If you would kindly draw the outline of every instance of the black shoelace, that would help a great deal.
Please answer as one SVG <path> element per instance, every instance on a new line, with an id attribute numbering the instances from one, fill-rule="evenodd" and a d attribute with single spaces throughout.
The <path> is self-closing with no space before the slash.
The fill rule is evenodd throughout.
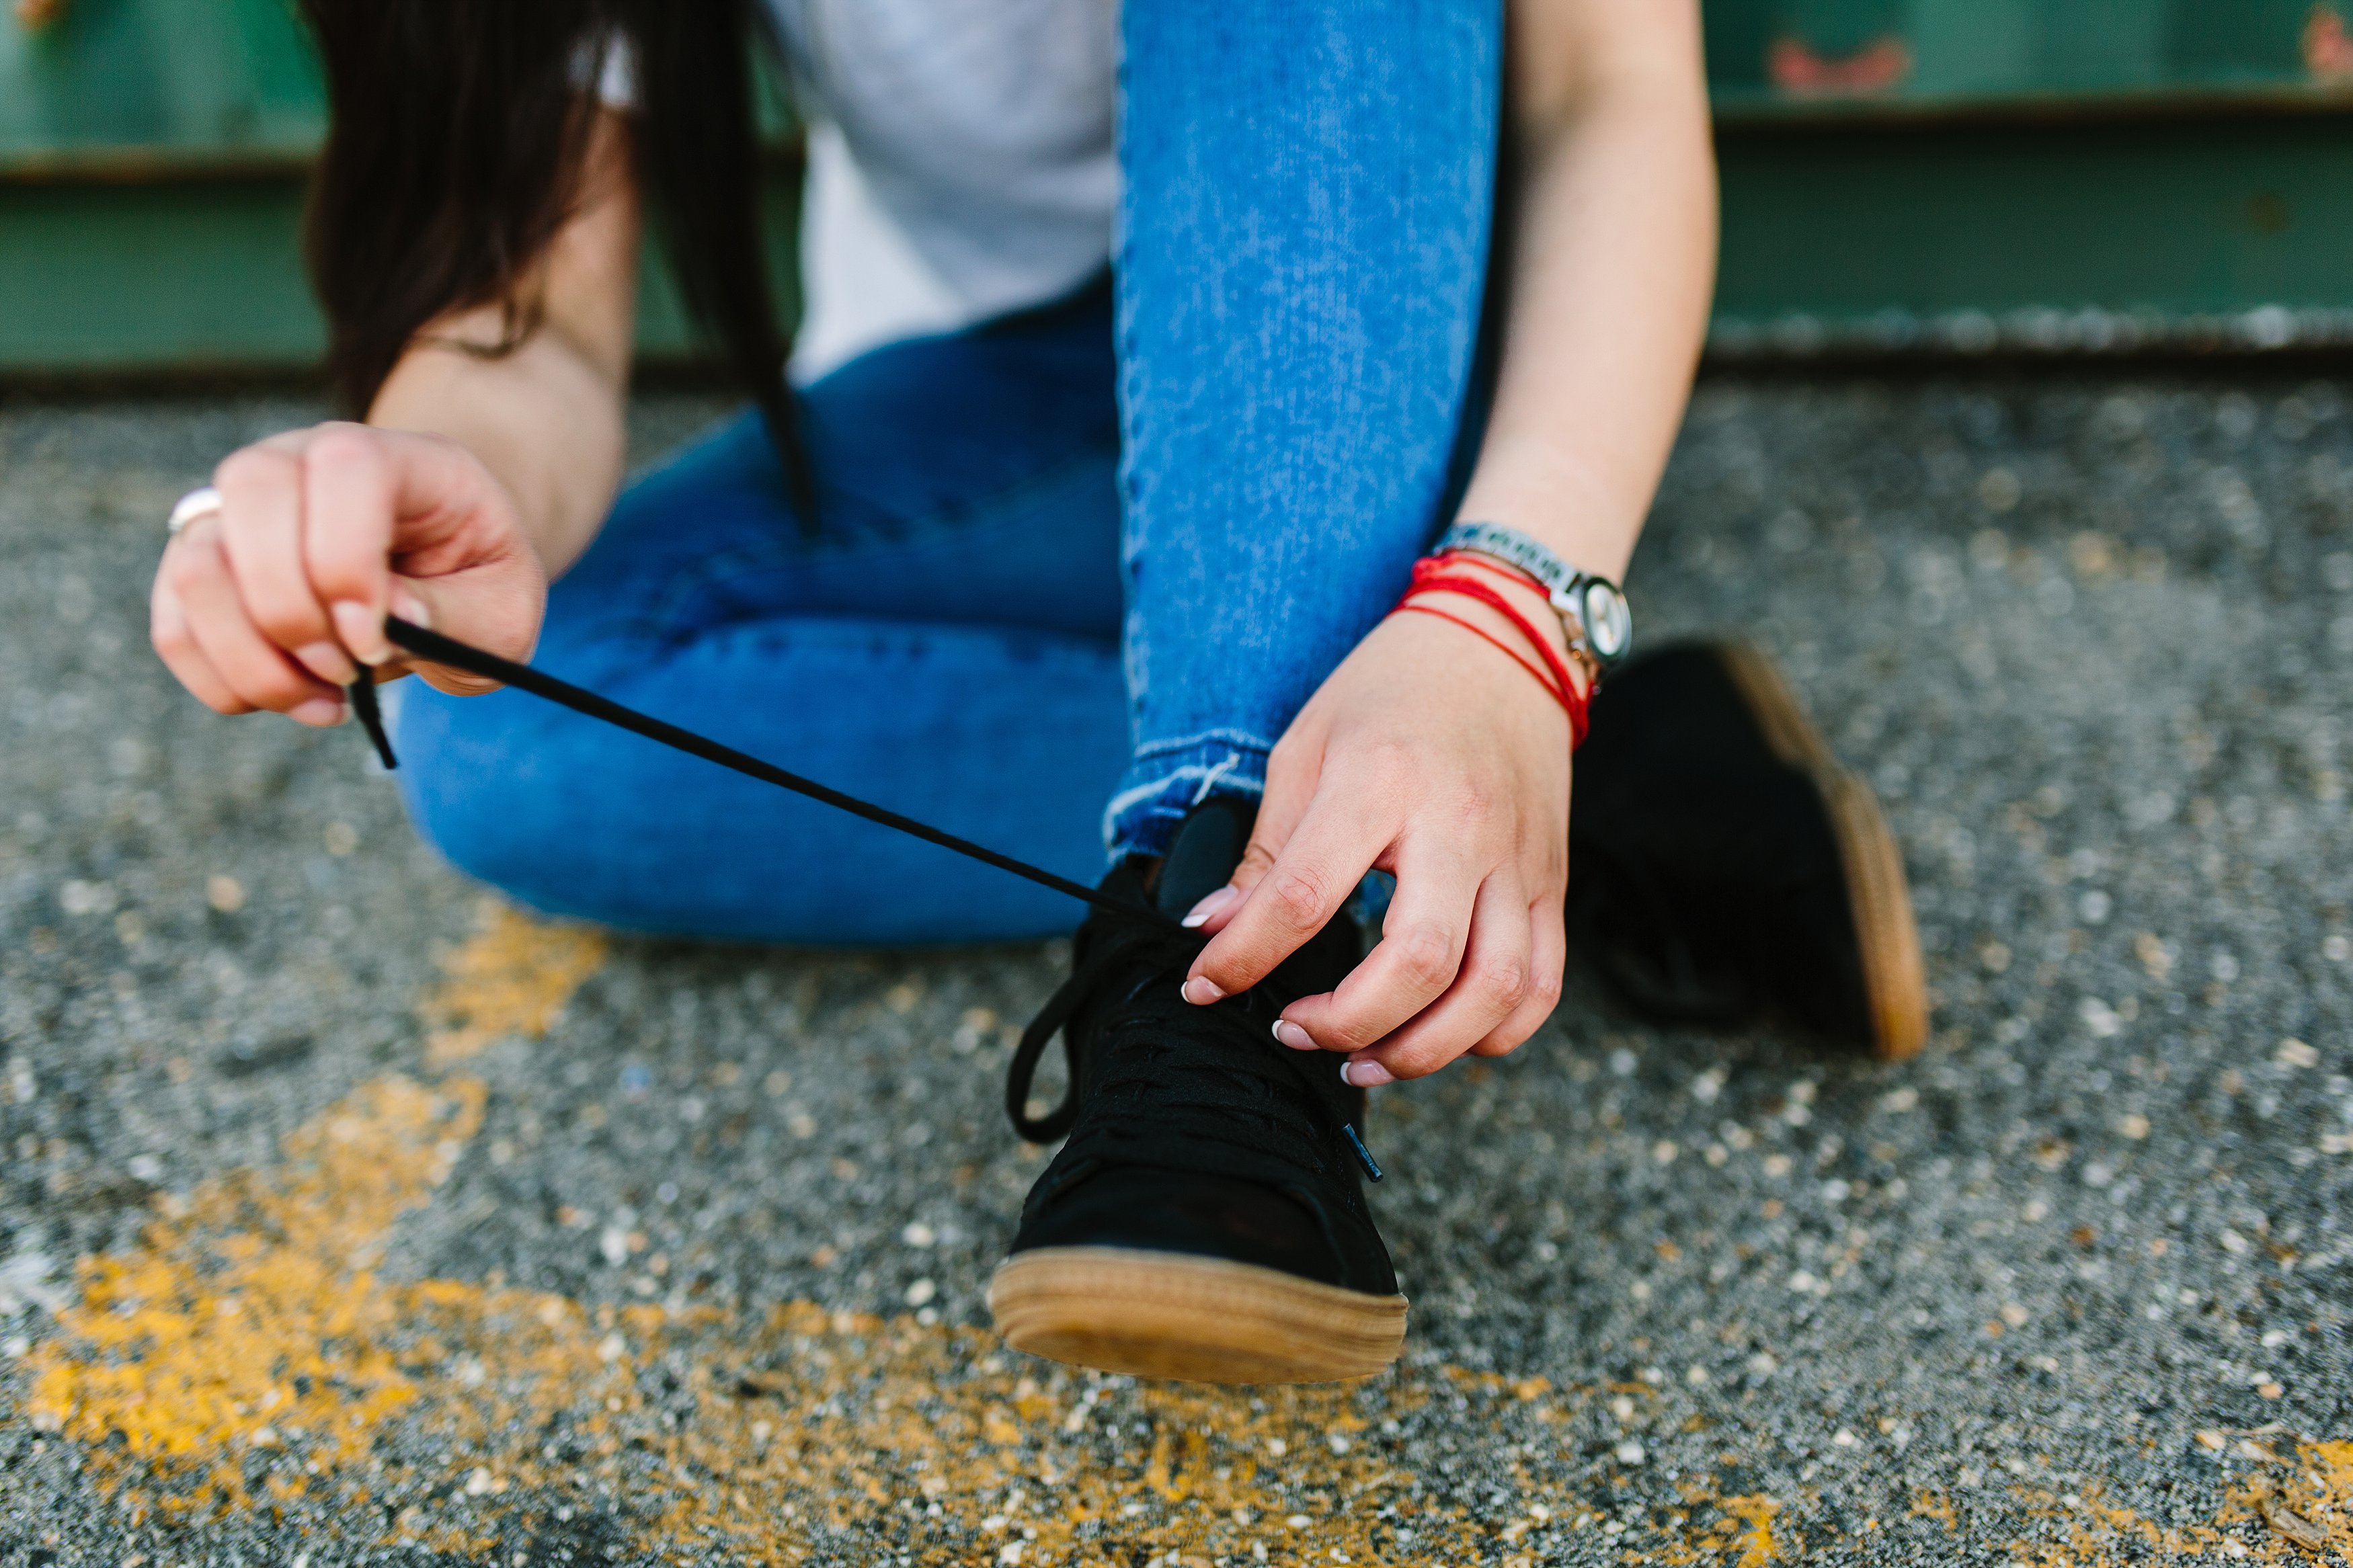
<path id="1" fill-rule="evenodd" d="M 1263 1037 L 1273 1015 L 1254 994 L 1181 1015 L 1177 1029 L 1165 1012 L 1133 1005 L 1146 985 L 1171 985 L 1198 949 L 1199 938 L 1127 921 L 1092 931 L 1070 975 L 1025 1030 L 1007 1074 L 1008 1114 L 1019 1135 L 1039 1144 L 1072 1134 L 1083 1106 L 1092 1110 L 1066 1152 L 1074 1159 L 1094 1154 L 1152 1163 L 1155 1152 L 1186 1164 L 1181 1146 L 1206 1144 L 1322 1179 L 1331 1174 L 1321 1157 L 1335 1131 L 1373 1181 L 1384 1176 L 1336 1096 L 1308 1075 L 1332 1069 L 1328 1057 L 1288 1051 Z M 1070 1080 L 1061 1105 L 1041 1116 L 1028 1111 L 1034 1074 L 1047 1047 L 1060 1034 Z M 1250 1020 L 1238 1026 L 1225 1009 L 1244 1009 Z"/>
<path id="2" fill-rule="evenodd" d="M 1150 905 L 1124 900 L 784 769 L 539 671 L 395 616 L 386 616 L 386 638 L 421 658 L 508 685 L 665 745 L 814 799 L 1071 896 L 1115 919 L 1088 944 L 1087 953 L 1024 1034 L 1008 1072 L 1007 1103 L 1015 1126 L 1024 1138 L 1041 1142 L 1065 1135 L 1075 1121 L 1082 1095 L 1101 1092 L 1125 1099 L 1138 1088 L 1134 1066 L 1155 1053 L 1114 1052 L 1118 1067 L 1090 1085 L 1080 1082 L 1083 1054 L 1076 1049 L 1065 1026 L 1099 990 L 1124 971 L 1160 976 L 1187 967 L 1207 939 Z M 1303 1067 L 1283 1059 L 1293 1053 L 1271 1048 L 1223 1051 L 1172 1065 L 1147 1076 L 1176 1081 L 1173 1100 L 1162 1094 L 1139 1104 L 1143 1125 L 1124 1116 L 1103 1123 L 1149 1137 L 1149 1128 L 1176 1119 L 1230 1127 L 1209 1136 L 1296 1166 L 1303 1152 L 1296 1116 L 1269 1116 L 1270 1095 L 1286 1103 L 1312 1102 L 1332 1113 L 1327 1098 L 1302 1080 Z M 1064 1105 L 1045 1118 L 1027 1115 L 1029 1089 L 1039 1058 L 1056 1033 L 1063 1033 L 1073 1079 Z M 372 679 L 364 679 L 347 689 L 353 707 L 387 770 L 397 767 Z M 1339 1128 L 1373 1180 L 1383 1173 L 1344 1115 Z M 1201 1119 L 1184 1116 L 1188 1109 L 1218 1113 Z"/>
<path id="3" fill-rule="evenodd" d="M 515 687 L 571 710 L 737 772 L 802 795 L 1051 889 L 1129 921 L 1142 922 L 1191 937 L 1177 921 L 1157 910 L 1124 902 L 1083 884 L 757 759 L 697 733 L 638 711 L 555 678 L 396 616 L 385 617 L 387 640 L 424 659 Z M 371 679 L 363 679 L 347 689 L 352 704 L 387 769 L 397 767 Z"/>
<path id="4" fill-rule="evenodd" d="M 1142 924 L 1129 924 L 1096 936 L 1074 962 L 1071 973 L 1026 1027 L 1010 1063 L 1006 1082 L 1006 1110 L 1015 1130 L 1024 1140 L 1043 1145 L 1069 1134 L 1086 1092 L 1076 1016 L 1124 971 L 1142 972 L 1145 979 L 1187 967 L 1200 944 L 1189 931 L 1179 937 Z M 1030 1116 L 1028 1108 L 1035 1073 L 1047 1047 L 1059 1035 L 1062 1037 L 1069 1083 L 1061 1104 L 1042 1116 Z"/>

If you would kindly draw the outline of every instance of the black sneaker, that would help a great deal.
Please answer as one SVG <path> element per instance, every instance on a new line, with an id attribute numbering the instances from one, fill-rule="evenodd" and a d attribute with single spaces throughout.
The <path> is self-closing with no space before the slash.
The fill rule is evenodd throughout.
<path id="1" fill-rule="evenodd" d="M 1928 1011 L 1920 955 L 1900 854 L 1868 786 L 1837 764 L 1787 685 L 1765 657 L 1746 646 L 1689 643 L 1662 647 L 1616 672 L 1593 702 L 1591 732 L 1575 764 L 1568 910 L 1571 941 L 1635 1010 L 1655 1019 L 1730 1025 L 1777 1010 L 1816 1033 L 1891 1060 L 1913 1056 L 1927 1037 Z"/>
<path id="2" fill-rule="evenodd" d="M 1183 1001 L 1178 989 L 1200 940 L 1166 924 L 1096 912 L 1076 935 L 1072 974 L 1027 1030 L 1008 1078 L 1008 1108 L 1017 1131 L 1033 1142 L 1069 1140 L 1030 1191 L 1008 1256 L 991 1282 L 990 1307 L 1005 1342 L 1031 1353 L 1105 1371 L 1227 1384 L 1331 1381 L 1378 1373 L 1400 1353 L 1408 1310 L 1359 1185 L 1359 1172 L 1380 1175 L 1361 1139 L 1364 1092 L 1342 1084 L 1333 1054 L 1290 1051 L 1271 1039 L 1271 1025 L 1291 999 L 1332 989 L 1361 956 L 1353 922 L 1339 918 L 1249 994 L 1200 1008 Z M 1248 804 L 1216 800 L 1192 812 L 1155 878 L 1134 864 L 1113 869 L 1102 887 L 1123 900 L 1176 918 L 1227 879 L 1245 847 L 1253 814 Z M 1036 1062 L 1058 1030 L 1062 1034 L 1072 1085 L 1062 1107 L 1035 1119 L 1026 1110 Z"/>

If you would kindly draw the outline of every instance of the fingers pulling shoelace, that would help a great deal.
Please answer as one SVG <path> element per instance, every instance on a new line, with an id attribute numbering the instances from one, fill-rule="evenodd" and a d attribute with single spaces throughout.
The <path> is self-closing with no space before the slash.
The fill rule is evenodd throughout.
<path id="1" fill-rule="evenodd" d="M 1084 1088 L 1079 1080 L 1085 1067 L 1071 1037 L 1074 1016 L 1122 967 L 1160 976 L 1187 968 L 1208 938 L 1147 904 L 1121 899 L 796 773 L 551 676 L 397 617 L 386 617 L 387 639 L 424 660 L 495 680 L 691 755 L 797 793 L 1051 889 L 1114 917 L 1024 1034 L 1008 1073 L 1007 1105 L 1015 1127 L 1025 1138 L 1042 1142 L 1065 1135 L 1075 1121 Z M 1041 1118 L 1028 1115 L 1028 1097 L 1038 1062 L 1056 1034 L 1063 1036 L 1072 1082 L 1062 1105 Z M 1229 1054 L 1228 1071 L 1290 1086 L 1290 1095 L 1323 1104 L 1326 1097 L 1310 1090 L 1288 1054 L 1269 1046 L 1256 1052 Z M 387 769 L 397 766 L 371 678 L 350 688 L 351 703 Z M 1303 1152 L 1252 1134 L 1245 1122 L 1225 1136 L 1295 1161 Z M 1339 1120 L 1347 1143 L 1376 1181 L 1383 1173 L 1344 1115 Z M 1245 1005 L 1248 993 L 1219 1006 Z"/>

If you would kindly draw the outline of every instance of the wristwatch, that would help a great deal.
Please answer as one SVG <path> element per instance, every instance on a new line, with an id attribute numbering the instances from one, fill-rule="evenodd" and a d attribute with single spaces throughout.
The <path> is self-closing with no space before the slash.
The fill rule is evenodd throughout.
<path id="1" fill-rule="evenodd" d="M 1631 615 L 1623 590 L 1609 579 L 1571 567 L 1540 542 L 1519 531 L 1495 523 L 1472 521 L 1454 523 L 1440 537 L 1431 552 L 1467 552 L 1484 555 L 1514 567 L 1535 581 L 1560 617 L 1571 648 L 1588 657 L 1602 673 L 1621 661 L 1631 645 Z"/>

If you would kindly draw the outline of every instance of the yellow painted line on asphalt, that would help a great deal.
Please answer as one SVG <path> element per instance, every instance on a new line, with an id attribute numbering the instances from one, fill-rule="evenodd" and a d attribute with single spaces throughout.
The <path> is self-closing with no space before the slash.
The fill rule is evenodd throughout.
<path id="1" fill-rule="evenodd" d="M 1091 1556 L 1087 1525 L 1109 1526 L 1125 1546 L 1192 1562 L 1271 1546 L 1273 1561 L 1401 1562 L 1475 1550 L 1492 1532 L 1452 1513 L 1417 1508 L 1409 1473 L 1362 1445 L 1368 1426 L 1434 1397 L 1457 1399 L 1472 1415 L 1525 1405 L 1543 1424 L 1556 1396 L 1470 1373 L 1388 1384 L 1370 1403 L 1348 1389 L 1229 1391 L 1112 1384 L 1004 1353 L 987 1334 L 786 1304 L 754 1323 L 651 1306 L 587 1312 L 560 1296 L 452 1280 L 386 1281 L 374 1268 L 398 1219 L 427 1202 L 480 1123 L 484 1087 L 465 1077 L 431 1089 L 397 1076 L 373 1081 L 287 1139 L 282 1166 L 215 1180 L 150 1225 L 138 1248 L 83 1263 L 78 1300 L 30 1357 L 33 1423 L 73 1440 L 131 1519 L 188 1519 L 311 1496 L 354 1521 L 372 1504 L 397 1509 L 387 1538 L 455 1551 L 485 1548 L 520 1514 L 525 1526 L 617 1496 L 637 1499 L 641 1545 L 681 1550 L 702 1541 L 747 1562 L 803 1562 L 822 1530 L 879 1524 L 934 1545 L 925 1561 L 1058 1562 Z M 690 1366 L 681 1393 L 657 1407 L 640 1391 L 640 1374 L 676 1355 Z M 1503 1532 L 1514 1543 L 1535 1524 L 1577 1522 L 1574 1500 L 1556 1498 Z M 1096 1426 L 1149 1430 L 1100 1463 Z M 401 1454 L 438 1454 L 439 1474 L 418 1473 Z M 566 1451 L 552 1455 L 544 1435 L 560 1419 Z"/>
<path id="2" fill-rule="evenodd" d="M 1766 1568 L 1783 1558 L 1784 1548 L 1788 1550 L 1788 1561 L 1796 1558 L 1800 1543 L 1776 1533 L 1774 1521 L 1782 1506 L 1767 1496 L 1747 1496 L 1721 1500 L 1721 1515 L 1714 1530 L 1702 1533 L 1696 1543 L 1700 1550 L 1710 1553 L 1710 1560 L 1722 1562 L 1725 1552 L 1737 1552 L 1737 1556 L 1731 1559 L 1736 1568 Z"/>
<path id="3" fill-rule="evenodd" d="M 1766 1568 L 1806 1554 L 1789 1515 L 1812 1500 L 1718 1495 L 1704 1477 L 1684 1481 L 1678 1502 L 1632 1511 L 1610 1482 L 1572 1493 L 1513 1459 L 1508 1518 L 1471 1518 L 1449 1488 L 1385 1452 L 1377 1428 L 1431 1404 L 1500 1455 L 1541 1451 L 1588 1399 L 1645 1388 L 1570 1389 L 1457 1370 L 1398 1373 L 1353 1388 L 1227 1390 L 1092 1377 L 1006 1352 L 986 1332 L 786 1305 L 751 1318 L 700 1308 L 582 1306 L 558 1295 L 458 1280 L 393 1281 L 376 1269 L 400 1220 L 429 1204 L 480 1125 L 485 1087 L 462 1075 L 431 1086 L 396 1076 L 368 1083 L 286 1139 L 282 1164 L 220 1177 L 160 1211 L 134 1248 L 82 1262 L 78 1300 L 27 1358 L 33 1422 L 79 1445 L 88 1472 L 129 1520 L 190 1520 L 251 1509 L 320 1509 L 343 1530 L 472 1558 L 590 1515 L 617 1519 L 640 1551 L 777 1564 L 870 1555 L 878 1539 L 925 1563 L 1424 1563 L 1493 1558 L 1525 1568 L 1577 1542 L 1636 1561 Z M 2035 1568 L 2147 1561 L 2151 1552 L 2306 1563 L 2299 1529 L 2353 1560 L 2353 1444 L 2303 1444 L 2239 1489 L 2214 1524 L 2162 1528 L 2094 1497 L 2021 1496 L 2042 1543 L 2015 1548 Z M 543 1031 L 601 954 L 569 931 L 501 913 L 451 963 L 427 1016 L 476 1041 Z M 1924 1492 L 1912 1513 L 1958 1529 L 1952 1501 Z"/>
<path id="4" fill-rule="evenodd" d="M 2263 1436 L 2230 1439 L 2249 1448 L 2237 1456 L 2267 1467 L 2231 1488 L 2215 1520 L 2210 1523 L 2167 1525 L 2110 1500 L 2095 1487 L 2072 1496 L 2035 1489 L 2019 1494 L 2026 1512 L 2044 1521 L 2056 1540 L 2016 1546 L 2016 1560 L 2035 1568 L 2122 1568 L 2126 1565 L 2208 1559 L 2304 1565 L 2331 1561 L 2353 1564 L 2353 1441 L 2265 1441 Z"/>
<path id="5" fill-rule="evenodd" d="M 283 1165 L 208 1183 L 129 1252 L 84 1263 L 79 1300 L 32 1356 L 31 1417 L 72 1440 L 131 1519 L 188 1519 L 311 1497 L 347 1521 L 394 1508 L 383 1542 L 477 1554 L 522 1528 L 628 1498 L 639 1546 L 666 1552 L 716 1546 L 735 1561 L 795 1563 L 822 1553 L 828 1530 L 886 1530 L 928 1563 L 1098 1562 L 1111 1544 L 1171 1563 L 1453 1561 L 1500 1543 L 1525 1563 L 1547 1531 L 1599 1528 L 1601 1511 L 1521 1476 L 1519 1516 L 1499 1529 L 1416 1500 L 1413 1475 L 1365 1441 L 1376 1424 L 1442 1399 L 1472 1430 L 1555 1426 L 1575 1401 L 1541 1384 L 1458 1372 L 1356 1388 L 1231 1391 L 1092 1378 L 1005 1352 L 987 1333 L 784 1304 L 756 1321 L 652 1306 L 587 1311 L 559 1296 L 451 1280 L 389 1281 L 374 1268 L 398 1219 L 427 1203 L 480 1121 L 483 1086 L 464 1077 L 434 1088 L 394 1077 L 369 1083 L 287 1139 Z M 1774 1562 L 1764 1500 L 1715 1500 L 1694 1488 L 1681 1514 L 1697 1545 L 1749 1546 L 1741 1562 Z M 683 1387 L 658 1402 L 642 1393 L 642 1377 L 683 1361 Z"/>
<path id="6" fill-rule="evenodd" d="M 578 985 L 603 965 L 609 947 L 606 937 L 594 928 L 537 921 L 496 900 L 485 900 L 479 908 L 479 934 L 444 959 L 445 979 L 419 1009 L 429 1028 L 426 1055 L 427 1068 L 438 1071 L 474 1056 L 496 1039 L 511 1032 L 533 1040 L 546 1034 Z"/>
<path id="7" fill-rule="evenodd" d="M 431 1089 L 396 1076 L 372 1081 L 286 1139 L 282 1166 L 211 1180 L 150 1222 L 137 1248 L 83 1260 L 78 1299 L 32 1355 L 29 1413 L 36 1426 L 78 1439 L 100 1478 L 120 1483 L 134 1519 L 153 1510 L 177 1517 L 255 1502 L 255 1476 L 267 1498 L 285 1500 L 361 1472 L 386 1424 L 414 1408 L 435 1406 L 443 1384 L 479 1387 L 448 1341 L 494 1340 L 509 1370 L 563 1380 L 608 1377 L 571 1307 L 559 1298 L 436 1280 L 403 1284 L 380 1279 L 375 1268 L 396 1222 L 427 1201 L 479 1124 L 485 1089 L 469 1078 Z M 501 1413 L 494 1392 L 441 1412 L 463 1429 Z"/>

